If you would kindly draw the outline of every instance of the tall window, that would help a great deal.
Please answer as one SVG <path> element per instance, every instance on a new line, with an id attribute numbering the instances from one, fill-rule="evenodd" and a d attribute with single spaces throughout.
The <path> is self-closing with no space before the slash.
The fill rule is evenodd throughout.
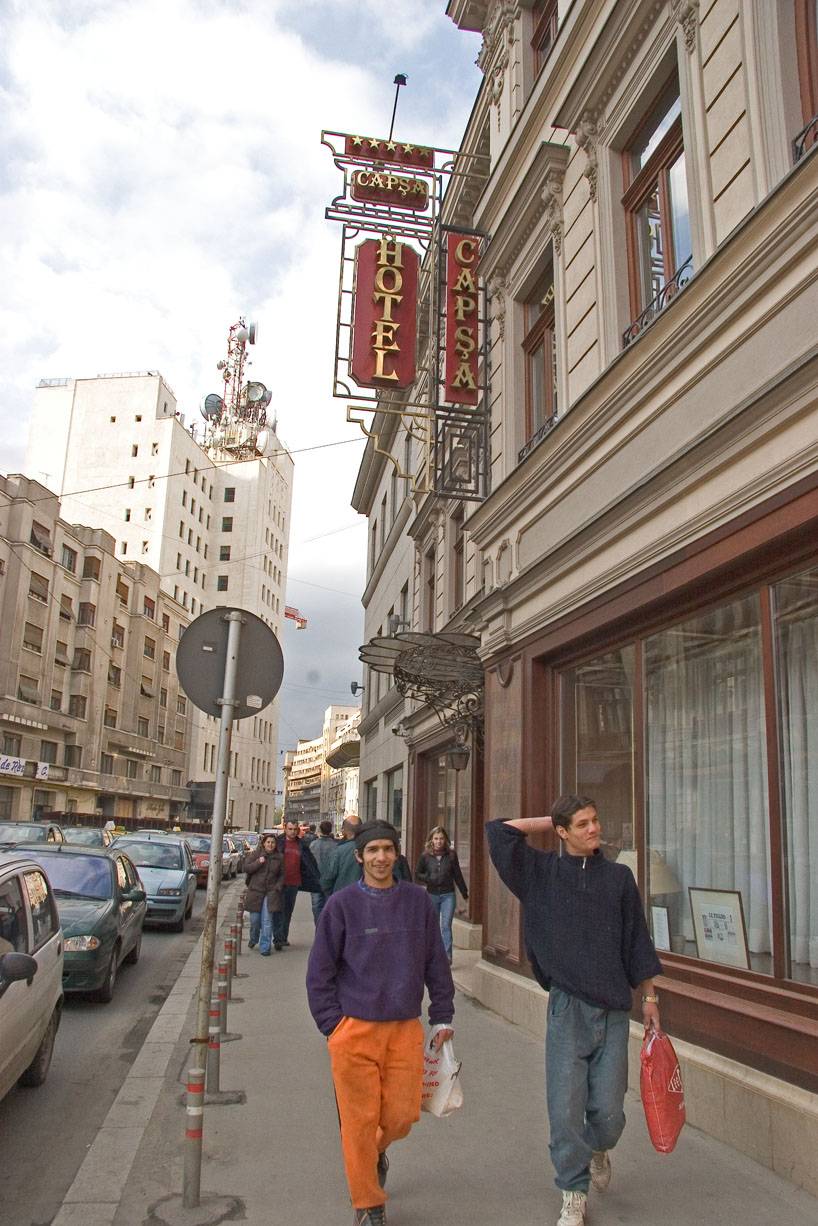
<path id="1" fill-rule="evenodd" d="M 534 66 L 535 74 L 539 72 L 549 57 L 557 37 L 558 29 L 558 0 L 537 0 L 532 9 L 533 29 L 531 44 L 534 55 Z"/>
<path id="2" fill-rule="evenodd" d="M 451 545 L 452 555 L 451 559 L 452 579 L 452 612 L 456 612 L 463 605 L 465 596 L 465 559 L 464 536 L 464 511 L 461 506 L 451 517 Z"/>
<path id="3" fill-rule="evenodd" d="M 436 579 L 436 552 L 434 546 L 424 555 L 423 566 L 423 631 L 433 634 L 435 627 Z"/>
<path id="4" fill-rule="evenodd" d="M 673 295 L 673 284 L 683 271 L 692 272 L 692 254 L 679 85 L 675 75 L 643 119 L 624 156 L 624 180 L 626 187 L 623 202 L 626 219 L 630 285 L 631 315 L 634 320 L 652 303 L 660 310 Z"/>
<path id="5" fill-rule="evenodd" d="M 802 117 L 805 124 L 818 117 L 818 0 L 795 0 L 796 37 Z M 804 147 L 808 148 L 815 142 L 817 133 L 813 129 Z"/>
<path id="6" fill-rule="evenodd" d="M 530 440 L 553 419 L 557 412 L 556 353 L 553 270 L 551 268 L 538 285 L 524 309 L 525 336 L 523 342 L 526 373 L 526 441 Z"/>

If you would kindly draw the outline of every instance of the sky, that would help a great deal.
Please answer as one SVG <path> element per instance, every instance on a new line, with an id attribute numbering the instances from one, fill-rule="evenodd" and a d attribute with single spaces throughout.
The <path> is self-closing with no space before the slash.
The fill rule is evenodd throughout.
<path id="1" fill-rule="evenodd" d="M 86 377 L 112 372 L 160 370 L 189 422 L 198 418 L 201 397 L 220 386 L 215 364 L 225 353 L 227 328 L 241 315 L 259 322 L 250 375 L 270 387 L 280 436 L 295 456 L 295 481 L 287 600 L 309 619 L 305 631 L 285 622 L 280 748 L 319 734 L 323 711 L 330 703 L 353 703 L 348 684 L 362 676 L 356 649 L 362 641 L 366 524 L 349 503 L 365 439 L 345 418 L 345 402 L 331 397 L 341 228 L 324 219 L 324 208 L 340 188 L 341 178 L 320 138 L 321 128 L 374 135 L 388 134 L 396 72 L 407 73 L 394 131 L 399 140 L 457 148 L 480 84 L 478 35 L 460 32 L 446 15 L 443 0 L 6 0 L 0 4 L 0 472 L 22 471 L 33 389 L 41 378 Z"/>

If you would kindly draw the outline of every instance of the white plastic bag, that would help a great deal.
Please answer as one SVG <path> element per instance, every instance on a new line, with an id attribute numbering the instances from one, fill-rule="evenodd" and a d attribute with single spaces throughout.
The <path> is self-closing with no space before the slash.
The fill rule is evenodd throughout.
<path id="1" fill-rule="evenodd" d="M 446 1040 L 436 1052 L 428 1041 L 424 1050 L 424 1068 L 421 1109 L 439 1118 L 447 1116 L 463 1105 L 463 1094 L 459 1079 L 461 1064 L 455 1057 L 451 1040 Z"/>

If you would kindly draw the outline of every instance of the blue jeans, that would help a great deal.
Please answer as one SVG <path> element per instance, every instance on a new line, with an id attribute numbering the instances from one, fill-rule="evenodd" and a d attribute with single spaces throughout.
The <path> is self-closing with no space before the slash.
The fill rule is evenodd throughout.
<path id="1" fill-rule="evenodd" d="M 455 909 L 456 897 L 454 891 L 450 893 L 438 894 L 431 893 L 430 897 L 438 913 L 441 933 L 446 953 L 450 964 L 452 960 L 452 923 Z"/>
<path id="2" fill-rule="evenodd" d="M 311 893 L 311 903 L 314 922 L 316 926 L 321 913 L 326 902 L 326 896 L 321 892 Z"/>
<path id="3" fill-rule="evenodd" d="M 271 912 L 266 899 L 261 899 L 261 911 L 250 911 L 250 945 L 258 945 L 262 954 L 269 954 L 272 940 L 272 927 L 275 922 L 275 912 Z"/>
<path id="4" fill-rule="evenodd" d="M 593 1152 L 613 1149 L 625 1126 L 624 1099 L 627 1088 L 629 1013 L 592 1006 L 552 985 L 549 997 L 546 1043 L 546 1083 L 550 1136 L 549 1146 L 557 1187 L 564 1191 L 588 1192 L 590 1179 L 589 1164 Z"/>
<path id="5" fill-rule="evenodd" d="M 282 891 L 282 911 L 274 913 L 273 919 L 274 931 L 274 940 L 276 944 L 281 944 L 288 939 L 291 918 L 300 887 L 285 885 Z"/>

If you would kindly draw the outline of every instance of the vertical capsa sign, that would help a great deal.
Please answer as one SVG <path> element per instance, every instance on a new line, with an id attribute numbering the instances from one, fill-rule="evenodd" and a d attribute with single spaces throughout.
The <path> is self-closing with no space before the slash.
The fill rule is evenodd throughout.
<path id="1" fill-rule="evenodd" d="M 351 373 L 358 386 L 380 388 L 405 388 L 411 386 L 416 377 L 417 299 L 419 255 L 412 247 L 388 236 L 363 242 L 356 248 Z"/>
<path id="2" fill-rule="evenodd" d="M 446 237 L 446 315 L 445 400 L 452 403 L 476 406 L 479 398 L 478 379 L 478 338 L 479 302 L 477 273 L 479 257 L 479 240 L 476 236 L 448 233 Z"/>

